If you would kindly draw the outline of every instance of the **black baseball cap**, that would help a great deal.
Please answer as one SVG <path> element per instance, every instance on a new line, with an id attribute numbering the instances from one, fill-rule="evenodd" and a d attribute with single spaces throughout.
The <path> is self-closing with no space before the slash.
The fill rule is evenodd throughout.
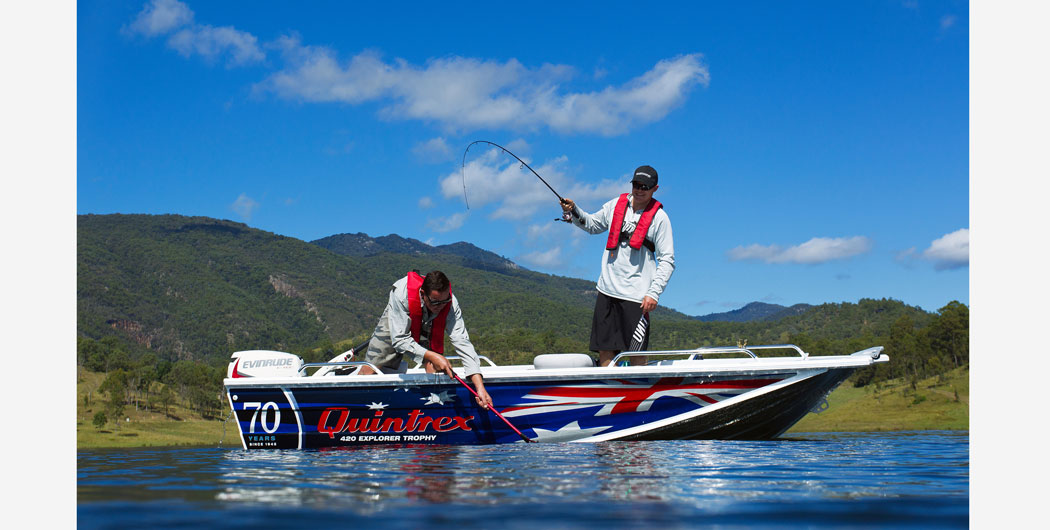
<path id="1" fill-rule="evenodd" d="M 658 183 L 658 175 L 656 170 L 652 167 L 648 165 L 642 165 L 635 170 L 632 181 L 641 184 L 650 188 L 655 187 Z"/>

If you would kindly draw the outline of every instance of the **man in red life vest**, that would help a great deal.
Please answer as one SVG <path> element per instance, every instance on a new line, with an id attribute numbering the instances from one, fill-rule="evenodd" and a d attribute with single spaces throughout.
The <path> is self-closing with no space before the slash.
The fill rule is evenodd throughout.
<path id="1" fill-rule="evenodd" d="M 465 376 L 476 386 L 478 405 L 487 410 L 493 403 L 484 386 L 478 356 L 469 339 L 458 301 L 452 293 L 450 280 L 440 271 L 433 271 L 424 276 L 412 271 L 392 285 L 387 306 L 376 327 L 364 359 L 376 365 L 385 373 L 405 373 L 408 359 L 422 363 L 428 373 L 442 372 L 452 378 L 452 366 L 444 356 L 444 338 L 447 329 L 452 343 L 463 362 Z M 362 376 L 376 373 L 366 365 L 360 372 Z"/>
<path id="2" fill-rule="evenodd" d="M 658 174 L 652 166 L 644 165 L 636 169 L 632 178 L 632 194 L 625 193 L 605 203 L 600 211 L 590 214 L 580 211 L 571 199 L 564 199 L 561 205 L 564 211 L 571 214 L 572 223 L 590 234 L 608 233 L 606 248 L 603 254 L 600 277 L 597 283 L 598 297 L 592 322 L 590 349 L 599 353 L 600 366 L 607 366 L 616 354 L 625 350 L 646 350 L 649 338 L 648 313 L 654 309 L 674 269 L 674 253 L 671 223 L 660 202 L 652 198 L 658 187 Z M 645 364 L 646 357 L 631 357 L 631 364 Z"/>

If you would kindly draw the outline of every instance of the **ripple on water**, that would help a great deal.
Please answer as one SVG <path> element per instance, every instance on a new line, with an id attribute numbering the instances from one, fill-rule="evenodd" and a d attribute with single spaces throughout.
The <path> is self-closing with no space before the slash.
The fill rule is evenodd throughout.
<path id="1" fill-rule="evenodd" d="M 522 444 L 491 446 L 372 446 L 320 451 L 246 451 L 239 449 L 171 449 L 83 451 L 78 453 L 78 527 L 207 525 L 212 527 L 283 526 L 361 520 L 393 527 L 428 525 L 447 529 L 497 518 L 501 527 L 545 525 L 584 527 L 682 525 L 793 527 L 850 526 L 966 527 L 968 520 L 969 482 L 969 438 L 966 432 L 928 432 L 920 433 L 877 433 L 793 434 L 790 438 L 764 442 L 710 441 L 611 442 L 591 444 Z"/>

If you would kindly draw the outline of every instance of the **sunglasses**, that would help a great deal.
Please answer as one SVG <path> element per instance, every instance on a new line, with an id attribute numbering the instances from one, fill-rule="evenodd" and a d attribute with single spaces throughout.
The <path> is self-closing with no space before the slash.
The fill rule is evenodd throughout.
<path id="1" fill-rule="evenodd" d="M 431 299 L 428 295 L 424 294 L 424 297 L 428 304 L 439 307 L 451 302 L 451 294 L 449 294 L 449 297 L 442 300 L 435 300 Z"/>
<path id="2" fill-rule="evenodd" d="M 633 188 L 636 189 L 643 191 L 647 191 L 651 189 L 651 186 L 640 184 L 636 182 L 632 182 Z"/>

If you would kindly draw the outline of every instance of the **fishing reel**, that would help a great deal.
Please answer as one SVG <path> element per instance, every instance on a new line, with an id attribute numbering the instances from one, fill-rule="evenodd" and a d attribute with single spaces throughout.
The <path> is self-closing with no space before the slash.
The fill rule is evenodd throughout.
<path id="1" fill-rule="evenodd" d="M 567 223 L 572 223 L 574 218 L 579 218 L 580 216 L 577 210 L 575 204 L 570 212 L 563 211 L 561 218 L 555 218 L 554 221 L 557 222 L 559 221 Z"/>

